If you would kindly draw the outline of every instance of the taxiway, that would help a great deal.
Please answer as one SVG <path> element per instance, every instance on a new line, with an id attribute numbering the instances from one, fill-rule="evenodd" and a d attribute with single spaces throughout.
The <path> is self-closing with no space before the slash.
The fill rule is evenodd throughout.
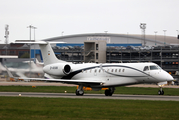
<path id="1" fill-rule="evenodd" d="M 54 98 L 72 98 L 89 99 L 115 99 L 132 100 L 151 100 L 168 101 L 179 101 L 179 96 L 167 96 L 151 95 L 129 95 L 117 94 L 113 94 L 113 96 L 106 96 L 103 94 L 86 94 L 83 96 L 76 96 L 75 93 L 42 93 L 26 92 L 0 92 L 0 96 L 8 96 L 25 97 L 37 97 Z"/>

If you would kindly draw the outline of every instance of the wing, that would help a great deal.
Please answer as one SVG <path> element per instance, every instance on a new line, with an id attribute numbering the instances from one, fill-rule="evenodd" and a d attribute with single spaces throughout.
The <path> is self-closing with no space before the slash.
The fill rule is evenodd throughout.
<path id="1" fill-rule="evenodd" d="M 8 73 L 9 77 L 15 78 L 16 80 L 21 79 L 25 80 L 26 81 L 30 81 L 28 80 L 32 81 L 30 80 L 39 81 L 43 81 L 54 82 L 58 82 L 70 84 L 83 85 L 89 86 L 90 85 L 102 85 L 106 82 L 105 81 L 97 80 L 83 80 L 79 79 L 81 80 L 66 79 L 51 79 L 37 78 L 32 78 L 22 77 L 18 77 L 18 78 L 13 76 L 6 66 L 5 67 Z"/>
<path id="2" fill-rule="evenodd" d="M 88 85 L 102 85 L 106 82 L 105 81 L 97 80 L 83 80 L 79 79 L 81 80 L 77 80 L 69 79 L 70 80 L 66 79 L 51 79 L 37 78 L 18 78 L 20 79 L 29 80 L 40 81 L 55 82 L 59 82 L 63 83 L 72 84 L 81 85 L 79 84 Z"/>

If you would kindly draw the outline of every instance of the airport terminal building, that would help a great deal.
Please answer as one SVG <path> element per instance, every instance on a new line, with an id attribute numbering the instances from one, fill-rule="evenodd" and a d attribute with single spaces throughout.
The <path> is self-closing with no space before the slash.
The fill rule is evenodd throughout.
<path id="1" fill-rule="evenodd" d="M 99 33 L 90 33 L 86 34 L 82 34 L 70 35 L 55 37 L 42 40 L 44 41 L 56 43 L 51 45 L 55 53 L 58 58 L 69 62 L 80 63 L 86 62 L 105 63 L 118 63 L 123 62 L 127 63 L 132 62 L 152 62 L 156 63 L 164 69 L 172 74 L 176 74 L 179 68 L 179 51 L 178 47 L 179 39 L 176 37 L 167 36 L 151 35 L 141 35 L 121 34 Z M 31 53 L 31 58 L 36 58 L 40 61 L 43 61 L 41 53 L 38 45 L 32 45 L 30 53 Z M 15 54 L 19 56 L 19 52 Z M 65 42 L 63 43 L 57 43 L 59 42 Z"/>

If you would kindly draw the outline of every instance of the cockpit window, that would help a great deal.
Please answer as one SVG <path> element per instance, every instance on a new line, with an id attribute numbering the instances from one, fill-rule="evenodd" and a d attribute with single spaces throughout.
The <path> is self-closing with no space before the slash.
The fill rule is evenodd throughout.
<path id="1" fill-rule="evenodd" d="M 148 65 L 147 67 L 146 65 L 143 70 L 144 71 L 148 71 L 149 69 Z"/>
<path id="2" fill-rule="evenodd" d="M 156 66 L 150 66 L 150 70 L 158 70 L 158 67 Z"/>
<path id="3" fill-rule="evenodd" d="M 163 69 L 161 67 L 157 65 L 158 70 L 159 69 Z"/>

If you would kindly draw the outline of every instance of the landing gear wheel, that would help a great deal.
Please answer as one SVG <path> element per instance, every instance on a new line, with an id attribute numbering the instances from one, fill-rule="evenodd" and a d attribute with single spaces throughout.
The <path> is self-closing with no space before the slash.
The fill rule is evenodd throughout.
<path id="1" fill-rule="evenodd" d="M 159 92 L 158 90 L 158 95 L 164 95 L 164 91 L 163 91 L 161 86 Z"/>
<path id="2" fill-rule="evenodd" d="M 83 96 L 84 92 L 83 90 L 78 90 L 77 88 L 76 93 L 76 95 L 79 96 Z"/>
<path id="3" fill-rule="evenodd" d="M 109 92 L 111 92 L 109 90 L 105 90 L 105 96 L 109 96 Z"/>
<path id="4" fill-rule="evenodd" d="M 115 88 L 113 87 L 111 88 L 110 88 L 107 90 L 105 90 L 105 96 L 112 96 L 112 95 L 114 92 Z"/>
<path id="5" fill-rule="evenodd" d="M 161 95 L 161 91 L 159 89 L 158 94 L 159 95 Z"/>
<path id="6" fill-rule="evenodd" d="M 158 95 L 164 95 L 164 91 L 162 90 L 163 91 L 159 90 L 158 93 Z"/>

